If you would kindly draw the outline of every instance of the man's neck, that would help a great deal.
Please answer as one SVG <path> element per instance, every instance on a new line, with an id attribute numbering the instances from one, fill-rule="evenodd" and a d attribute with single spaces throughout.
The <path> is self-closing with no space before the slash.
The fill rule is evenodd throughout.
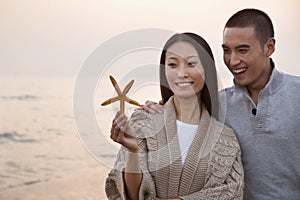
<path id="1" fill-rule="evenodd" d="M 271 75 L 274 67 L 272 61 L 270 60 L 268 69 L 264 75 L 264 76 L 259 78 L 259 80 L 255 82 L 256 83 L 247 86 L 247 89 L 250 96 L 254 103 L 257 105 L 260 92 L 264 89 L 270 80 Z"/>

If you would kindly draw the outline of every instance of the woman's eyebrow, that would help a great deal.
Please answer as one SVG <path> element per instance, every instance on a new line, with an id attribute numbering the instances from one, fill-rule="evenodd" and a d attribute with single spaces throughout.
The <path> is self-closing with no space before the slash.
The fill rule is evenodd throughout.
<path id="1" fill-rule="evenodd" d="M 173 59 L 177 60 L 177 58 L 175 57 L 167 57 L 167 59 Z"/>
<path id="2" fill-rule="evenodd" d="M 197 55 L 190 55 L 192 56 L 188 56 L 184 59 L 196 58 L 194 57 L 199 58 L 199 56 Z M 173 59 L 177 60 L 179 58 L 171 56 L 170 56 L 166 58 L 169 59 Z"/>
<path id="3" fill-rule="evenodd" d="M 185 58 L 192 58 L 196 57 L 199 58 L 199 56 L 197 55 L 192 55 Z"/>

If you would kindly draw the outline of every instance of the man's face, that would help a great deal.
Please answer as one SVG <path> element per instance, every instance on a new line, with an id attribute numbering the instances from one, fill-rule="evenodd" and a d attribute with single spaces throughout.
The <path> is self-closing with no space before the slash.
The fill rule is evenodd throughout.
<path id="1" fill-rule="evenodd" d="M 253 27 L 249 27 L 241 28 L 233 27 L 231 28 L 225 28 L 223 34 L 223 58 L 226 65 L 230 71 L 233 75 L 236 82 L 241 85 L 250 88 L 258 89 L 258 88 L 262 89 L 264 87 L 268 80 L 271 72 L 271 68 L 269 62 L 269 55 L 268 45 L 261 46 L 261 45 L 255 34 L 255 31 Z"/>

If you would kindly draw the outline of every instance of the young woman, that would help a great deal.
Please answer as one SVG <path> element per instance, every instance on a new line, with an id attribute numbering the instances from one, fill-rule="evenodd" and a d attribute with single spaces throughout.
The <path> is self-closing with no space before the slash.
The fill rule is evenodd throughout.
<path id="1" fill-rule="evenodd" d="M 183 33 L 172 36 L 165 45 L 161 55 L 160 66 L 160 78 L 161 92 L 165 110 L 163 114 L 150 114 L 142 110 L 138 110 L 133 113 L 130 119 L 125 115 L 118 112 L 112 122 L 111 133 L 111 139 L 122 145 L 114 167 L 109 174 L 106 183 L 106 192 L 109 199 L 215 199 L 242 199 L 243 193 L 243 169 L 241 161 L 241 153 L 239 145 L 234 133 L 230 128 L 218 121 L 219 108 L 216 70 L 212 52 L 206 41 L 198 35 L 191 33 Z"/>

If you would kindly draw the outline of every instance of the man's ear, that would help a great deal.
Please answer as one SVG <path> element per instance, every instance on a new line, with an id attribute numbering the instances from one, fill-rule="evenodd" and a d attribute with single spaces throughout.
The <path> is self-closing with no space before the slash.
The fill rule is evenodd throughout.
<path id="1" fill-rule="evenodd" d="M 275 42 L 276 42 L 274 38 L 270 38 L 265 44 L 264 51 L 265 51 L 265 55 L 268 57 L 270 57 L 273 53 L 275 50 Z"/>

